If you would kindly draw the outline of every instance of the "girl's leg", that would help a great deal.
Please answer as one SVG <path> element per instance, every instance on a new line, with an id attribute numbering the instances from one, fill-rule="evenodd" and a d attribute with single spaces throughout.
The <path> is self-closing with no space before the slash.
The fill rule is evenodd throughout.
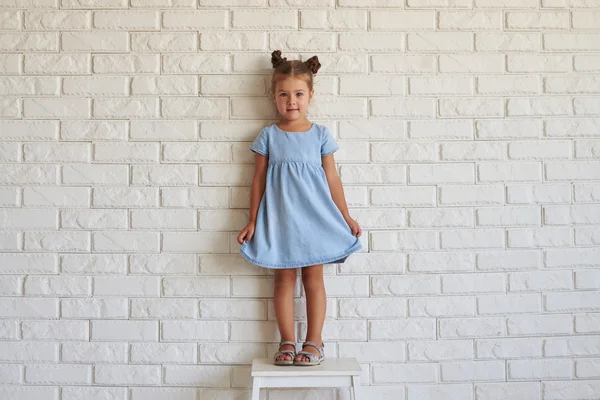
<path id="1" fill-rule="evenodd" d="M 294 291 L 297 272 L 295 268 L 289 269 L 278 269 L 274 270 L 274 305 L 276 318 L 281 338 L 281 341 L 290 341 L 295 342 L 294 325 Z M 277 358 L 279 360 L 291 360 L 290 355 L 282 355 Z M 286 345 L 279 350 L 290 350 L 295 351 L 294 346 Z"/>
<path id="2" fill-rule="evenodd" d="M 303 284 L 306 295 L 307 319 L 307 330 L 306 341 L 313 341 L 322 346 L 322 333 L 326 312 L 326 296 L 323 278 L 323 264 L 316 265 L 302 268 L 302 276 Z M 304 350 L 318 355 L 318 350 L 308 345 Z M 297 356 L 296 361 L 309 361 L 308 357 L 304 356 Z"/>

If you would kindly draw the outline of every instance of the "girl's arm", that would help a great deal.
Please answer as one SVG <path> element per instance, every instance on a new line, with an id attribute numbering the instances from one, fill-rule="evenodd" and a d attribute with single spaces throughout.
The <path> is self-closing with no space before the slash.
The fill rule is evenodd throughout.
<path id="1" fill-rule="evenodd" d="M 360 237 L 362 231 L 357 222 L 350 217 L 345 197 L 341 180 L 336 170 L 333 152 L 327 155 L 322 157 L 322 165 L 325 173 L 332 198 L 334 202 L 342 214 L 355 236 Z"/>
<path id="2" fill-rule="evenodd" d="M 266 184 L 266 175 L 268 164 L 268 157 L 256 153 L 255 160 L 255 166 L 254 175 L 251 187 L 250 200 L 250 222 L 256 222 L 256 219 L 260 202 L 264 193 Z"/>
<path id="3" fill-rule="evenodd" d="M 266 182 L 266 175 L 268 164 L 268 157 L 260 154 L 256 153 L 255 160 L 255 166 L 254 175 L 251 187 L 250 200 L 250 209 L 249 222 L 241 231 L 237 238 L 238 244 L 243 244 L 244 241 L 249 242 L 254 234 L 255 226 L 259 205 L 265 190 Z"/>

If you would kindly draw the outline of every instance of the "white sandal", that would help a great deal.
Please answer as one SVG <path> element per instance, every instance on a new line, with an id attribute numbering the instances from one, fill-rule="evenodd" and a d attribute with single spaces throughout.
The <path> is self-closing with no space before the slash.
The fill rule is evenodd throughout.
<path id="1" fill-rule="evenodd" d="M 302 348 L 308 346 L 313 347 L 319 351 L 319 355 L 306 351 L 301 351 L 296 354 L 307 357 L 310 361 L 295 361 L 293 365 L 304 366 L 313 366 L 320 365 L 322 361 L 323 361 L 325 357 L 324 348 L 324 343 L 321 347 L 316 343 L 311 341 L 307 341 L 303 343 Z"/>
<path id="2" fill-rule="evenodd" d="M 277 352 L 273 355 L 274 365 L 278 365 L 283 366 L 293 365 L 296 354 L 295 350 L 296 346 L 295 342 L 289 341 L 284 341 L 279 344 L 279 348 Z M 286 345 L 290 345 L 294 347 L 294 350 L 281 350 L 281 346 L 282 347 Z M 277 358 L 282 355 L 288 355 L 292 358 L 289 360 L 283 359 L 278 361 Z"/>

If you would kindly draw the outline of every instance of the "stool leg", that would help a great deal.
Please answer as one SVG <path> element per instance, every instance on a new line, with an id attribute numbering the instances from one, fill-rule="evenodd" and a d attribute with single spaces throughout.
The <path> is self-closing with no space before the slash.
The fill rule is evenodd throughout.
<path id="1" fill-rule="evenodd" d="M 360 396 L 360 376 L 352 376 L 352 395 L 351 399 L 354 400 L 358 400 L 363 398 L 361 397 Z"/>
<path id="2" fill-rule="evenodd" d="M 260 396 L 260 378 L 254 378 L 253 380 L 252 399 L 253 400 L 259 400 Z"/>

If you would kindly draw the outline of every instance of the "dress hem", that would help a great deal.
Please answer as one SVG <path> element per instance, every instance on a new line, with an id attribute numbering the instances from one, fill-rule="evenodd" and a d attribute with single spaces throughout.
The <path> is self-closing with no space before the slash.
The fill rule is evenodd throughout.
<path id="1" fill-rule="evenodd" d="M 361 249 L 362 245 L 360 241 L 356 240 L 358 241 L 349 249 L 340 255 L 334 257 L 330 257 L 322 258 L 317 260 L 304 262 L 298 262 L 290 264 L 267 264 L 254 259 L 250 257 L 244 253 L 243 249 L 240 250 L 240 254 L 248 261 L 254 264 L 265 268 L 276 269 L 292 268 L 305 267 L 320 264 L 325 264 L 342 259 L 346 258 L 351 254 Z"/>

